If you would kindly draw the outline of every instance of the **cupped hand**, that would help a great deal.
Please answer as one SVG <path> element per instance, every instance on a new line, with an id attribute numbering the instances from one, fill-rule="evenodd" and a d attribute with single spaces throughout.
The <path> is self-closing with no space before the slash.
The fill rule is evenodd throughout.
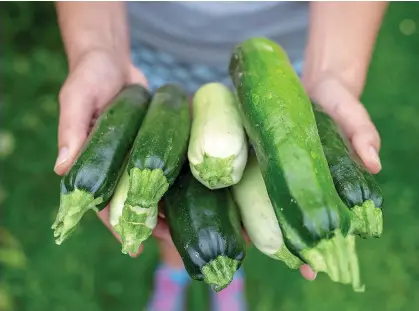
<path id="1" fill-rule="evenodd" d="M 105 50 L 94 50 L 80 56 L 72 65 L 68 76 L 60 91 L 59 98 L 60 110 L 58 132 L 58 142 L 59 152 L 54 169 L 58 175 L 63 175 L 71 167 L 84 143 L 95 120 L 106 107 L 125 85 L 132 84 L 138 84 L 147 85 L 146 77 L 127 60 L 123 61 L 119 55 L 113 54 Z M 98 213 L 99 217 L 115 236 L 120 240 L 119 236 L 112 230 L 109 221 L 109 206 Z"/>
<path id="2" fill-rule="evenodd" d="M 59 97 L 60 111 L 59 117 L 58 138 L 59 153 L 54 169 L 57 174 L 62 175 L 70 168 L 87 137 L 95 119 L 111 101 L 124 85 L 135 83 L 146 85 L 147 83 L 143 74 L 128 62 L 123 62 L 119 60 L 118 56 L 102 50 L 96 50 L 82 55 L 73 67 L 60 91 Z"/>
<path id="3" fill-rule="evenodd" d="M 376 174 L 381 170 L 381 164 L 379 156 L 379 151 L 381 146 L 379 134 L 363 104 L 359 100 L 357 94 L 337 78 L 330 76 L 312 85 L 314 86 L 307 90 L 312 100 L 317 104 L 323 108 L 324 112 L 333 118 L 351 144 L 354 150 L 365 166 L 371 173 Z"/>

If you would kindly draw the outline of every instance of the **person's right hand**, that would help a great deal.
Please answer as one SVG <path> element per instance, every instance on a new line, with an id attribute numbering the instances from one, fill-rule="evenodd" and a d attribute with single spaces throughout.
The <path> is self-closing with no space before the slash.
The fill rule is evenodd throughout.
<path id="1" fill-rule="evenodd" d="M 95 120 L 123 87 L 128 84 L 138 84 L 147 85 L 147 81 L 143 74 L 128 61 L 121 61 L 121 56 L 109 52 L 105 50 L 94 50 L 83 55 L 73 63 L 68 76 L 60 91 L 59 97 L 60 111 L 59 117 L 58 138 L 59 153 L 54 169 L 58 175 L 63 175 L 71 167 L 84 143 Z M 119 236 L 112 229 L 109 222 L 109 206 L 97 214 L 99 217 L 110 230 L 119 241 Z M 161 237 L 168 236 L 164 232 Z M 132 255 L 138 255 L 141 251 L 141 247 L 139 252 Z"/>
<path id="2" fill-rule="evenodd" d="M 60 110 L 59 119 L 58 138 L 59 154 L 54 169 L 58 175 L 63 175 L 71 166 L 89 133 L 92 124 L 105 107 L 122 88 L 125 84 L 136 83 L 147 85 L 147 82 L 143 74 L 130 63 L 122 63 L 117 56 L 103 50 L 95 50 L 81 56 L 79 60 L 73 65 L 65 82 L 60 91 L 59 98 Z"/>

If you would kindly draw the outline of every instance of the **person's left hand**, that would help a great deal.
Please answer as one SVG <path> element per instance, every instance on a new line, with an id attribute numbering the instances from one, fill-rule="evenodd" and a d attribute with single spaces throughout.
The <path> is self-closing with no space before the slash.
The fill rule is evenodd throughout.
<path id="1" fill-rule="evenodd" d="M 329 116 L 333 118 L 351 144 L 354 150 L 369 171 L 374 174 L 378 173 L 381 169 L 381 163 L 379 158 L 380 142 L 380 136 L 375 126 L 372 122 L 367 111 L 358 98 L 357 90 L 352 90 L 337 78 L 332 76 L 329 76 L 311 87 L 306 89 L 311 99 L 323 109 Z"/>

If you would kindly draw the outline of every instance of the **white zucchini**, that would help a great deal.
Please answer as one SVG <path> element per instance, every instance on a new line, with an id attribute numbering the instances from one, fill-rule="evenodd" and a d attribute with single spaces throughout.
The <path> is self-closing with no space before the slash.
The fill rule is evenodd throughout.
<path id="1" fill-rule="evenodd" d="M 214 189 L 228 187 L 239 182 L 242 176 L 247 161 L 248 147 L 247 138 L 233 93 L 225 86 L 219 83 L 209 83 L 202 86 L 195 94 L 193 104 L 193 117 L 190 140 L 188 150 L 188 158 L 191 170 L 196 179 L 209 188 Z"/>
<path id="2" fill-rule="evenodd" d="M 240 211 L 244 227 L 250 239 L 258 250 L 272 258 L 282 261 L 290 268 L 295 269 L 299 267 L 303 264 L 301 260 L 292 254 L 285 245 L 280 227 L 272 205 L 268 195 L 256 156 L 250 152 L 247 165 L 240 182 L 232 187 L 232 194 Z"/>
<path id="3" fill-rule="evenodd" d="M 122 214 L 124 203 L 127 197 L 129 184 L 129 177 L 126 169 L 124 169 L 116 188 L 111 200 L 110 205 L 110 222 L 111 226 L 115 229 L 119 223 L 119 219 Z"/>
<path id="4" fill-rule="evenodd" d="M 143 208 L 136 208 L 135 211 L 136 215 L 144 215 L 143 221 L 145 225 L 140 231 L 137 226 L 130 227 L 125 225 L 126 226 L 120 226 L 121 217 L 124 211 L 124 205 L 129 189 L 129 176 L 125 168 L 124 169 L 110 203 L 110 223 L 113 229 L 121 236 L 122 242 L 122 253 L 126 254 L 131 251 L 134 252 L 140 246 L 138 243 L 138 236 L 142 234 L 146 231 L 149 236 L 157 223 L 157 207 Z M 125 228 L 124 233 L 123 228 Z"/>

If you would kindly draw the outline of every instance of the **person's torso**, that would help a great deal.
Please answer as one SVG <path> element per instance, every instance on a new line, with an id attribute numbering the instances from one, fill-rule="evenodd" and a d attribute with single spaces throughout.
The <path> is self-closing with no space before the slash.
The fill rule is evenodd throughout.
<path id="1" fill-rule="evenodd" d="M 292 61 L 298 61 L 303 57 L 308 21 L 308 2 L 284 2 L 277 2 L 127 2 L 131 36 L 131 44 L 135 49 L 136 43 L 145 43 L 172 55 L 181 61 L 193 63 L 202 63 L 218 67 L 226 66 L 233 47 L 241 41 L 253 36 L 263 36 L 274 40 L 284 48 Z"/>

